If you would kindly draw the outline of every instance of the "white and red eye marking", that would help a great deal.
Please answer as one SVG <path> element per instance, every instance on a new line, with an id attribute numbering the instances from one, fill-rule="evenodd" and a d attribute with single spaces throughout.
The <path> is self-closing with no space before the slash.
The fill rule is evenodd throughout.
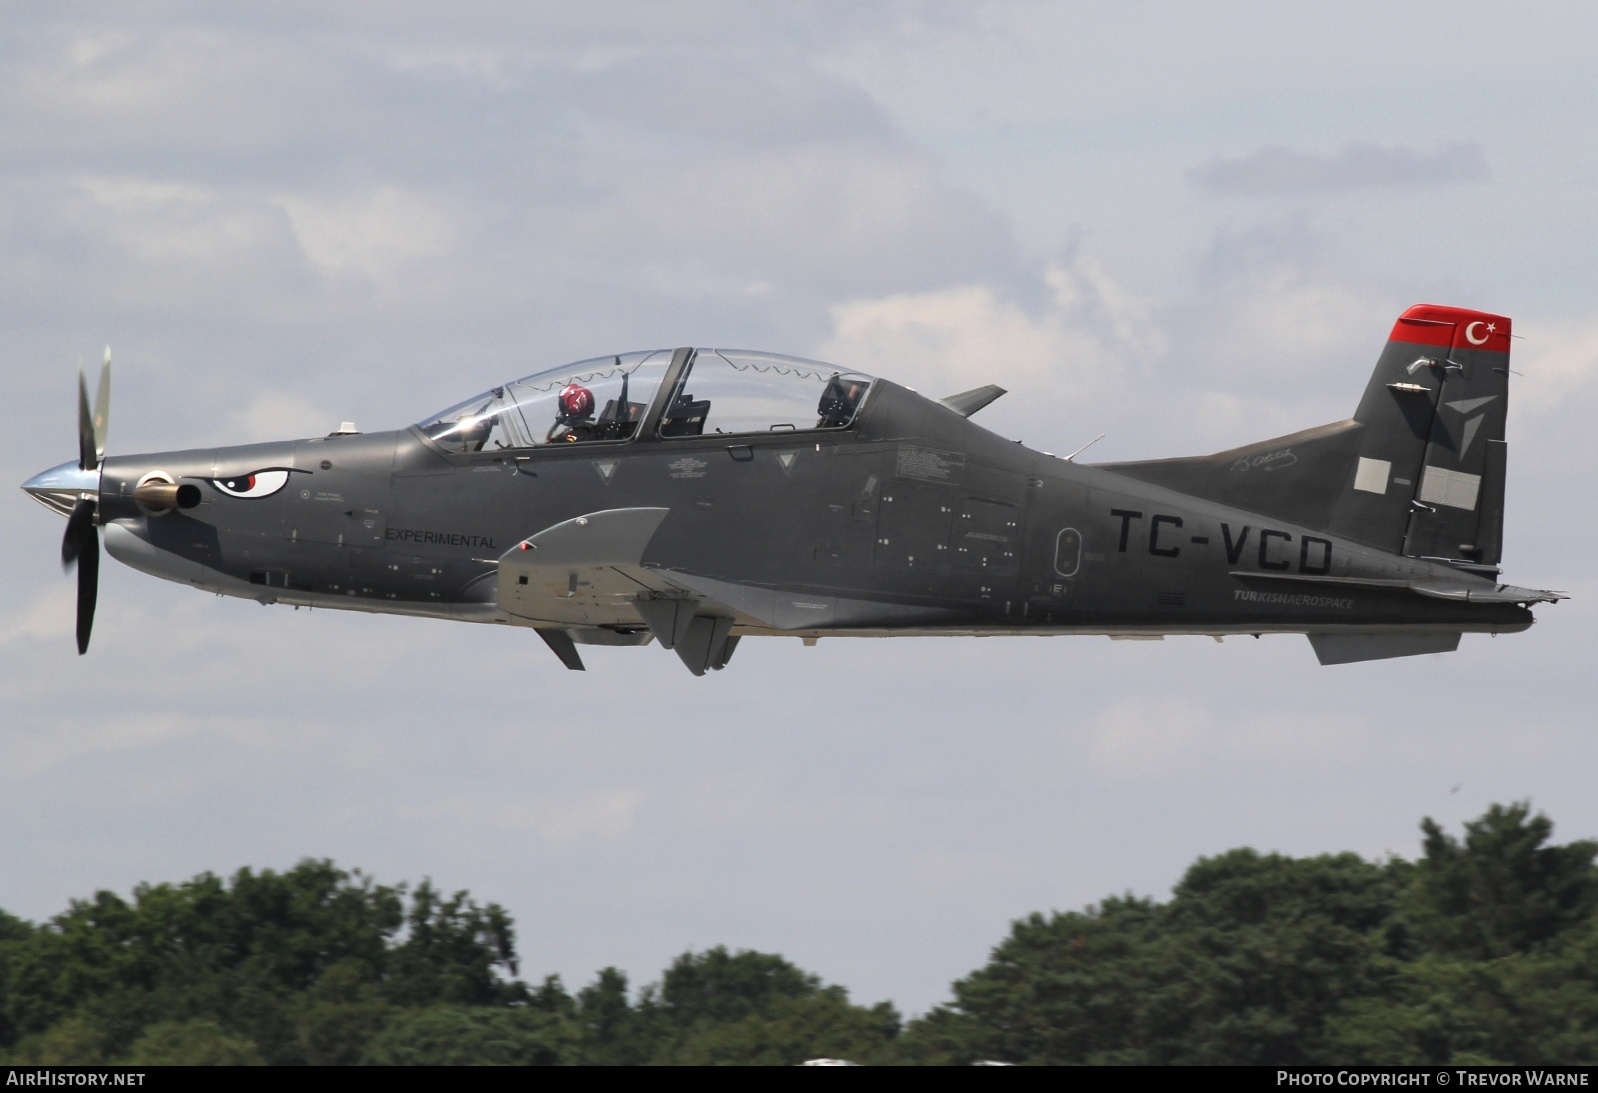
<path id="1" fill-rule="evenodd" d="M 253 499 L 265 497 L 276 493 L 286 485 L 290 471 L 282 469 L 268 469 L 249 474 L 211 480 L 213 485 L 222 492 L 234 497 Z"/>

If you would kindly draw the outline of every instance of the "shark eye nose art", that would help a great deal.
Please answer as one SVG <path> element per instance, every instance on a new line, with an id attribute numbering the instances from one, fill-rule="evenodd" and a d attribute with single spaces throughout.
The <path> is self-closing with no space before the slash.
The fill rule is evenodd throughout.
<path id="1" fill-rule="evenodd" d="M 286 485 L 290 472 L 285 469 L 267 469 L 244 475 L 211 480 L 213 486 L 223 493 L 240 498 L 255 499 L 269 496 L 279 491 Z"/>

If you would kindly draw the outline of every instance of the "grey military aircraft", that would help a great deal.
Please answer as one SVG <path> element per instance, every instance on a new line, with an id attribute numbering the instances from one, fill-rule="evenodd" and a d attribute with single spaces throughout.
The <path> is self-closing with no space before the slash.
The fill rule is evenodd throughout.
<path id="1" fill-rule="evenodd" d="M 110 351 L 93 411 L 79 374 L 79 458 L 25 482 L 27 493 L 68 517 L 62 560 L 78 570 L 77 646 L 86 651 L 95 608 L 100 533 L 112 558 L 159 578 L 257 601 L 531 627 L 568 668 L 581 670 L 580 645 L 662 645 L 697 675 L 726 666 L 743 636 L 1091 634 L 1128 637 L 1305 633 L 1323 665 L 1455 650 L 1463 633 L 1512 633 L 1532 625 L 1530 606 L 1564 594 L 1500 584 L 1510 320 L 1474 311 L 1418 304 L 1398 318 L 1353 418 L 1208 456 L 1087 465 L 1008 442 L 969 419 L 1005 391 L 990 385 L 933 401 L 893 382 L 802 359 L 762 352 L 685 348 L 605 356 L 548 370 L 494 388 L 404 429 L 221 448 L 105 457 Z"/>

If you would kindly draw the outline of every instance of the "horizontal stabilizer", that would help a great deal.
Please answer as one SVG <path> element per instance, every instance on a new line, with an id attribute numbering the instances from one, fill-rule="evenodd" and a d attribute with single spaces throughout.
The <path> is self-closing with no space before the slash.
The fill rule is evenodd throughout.
<path id="1" fill-rule="evenodd" d="M 1482 581 L 1450 580 L 1441 578 L 1391 579 L 1343 577 L 1250 571 L 1231 571 L 1228 575 L 1240 579 L 1278 581 L 1336 587 L 1408 591 L 1433 598 L 1472 603 L 1505 603 L 1526 604 L 1542 602 L 1550 603 L 1569 598 L 1568 594 L 1556 591 L 1531 589 Z"/>
<path id="2" fill-rule="evenodd" d="M 1570 598 L 1567 593 L 1547 590 L 1537 590 L 1501 584 L 1487 589 L 1475 584 L 1466 585 L 1440 580 L 1417 580 L 1410 583 L 1413 591 L 1425 596 L 1471 603 L 1507 603 L 1526 604 L 1542 602 L 1551 603 Z"/>
<path id="3" fill-rule="evenodd" d="M 1006 389 L 990 384 L 939 399 L 939 403 L 960 415 L 968 418 L 1007 393 Z"/>
<path id="4" fill-rule="evenodd" d="M 1361 578 L 1238 570 L 1228 572 L 1230 577 L 1252 580 L 1285 581 L 1296 583 L 1338 586 L 1346 588 L 1363 588 L 1397 590 L 1409 590 L 1411 582 L 1405 579 Z"/>
<path id="5" fill-rule="evenodd" d="M 1369 633 L 1309 634 L 1308 638 L 1321 666 L 1456 651 L 1461 637 L 1459 632 L 1413 634 Z"/>

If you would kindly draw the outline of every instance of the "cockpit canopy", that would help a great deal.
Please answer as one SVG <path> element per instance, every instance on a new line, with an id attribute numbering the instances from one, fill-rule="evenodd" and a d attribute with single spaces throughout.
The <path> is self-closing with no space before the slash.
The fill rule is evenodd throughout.
<path id="1" fill-rule="evenodd" d="M 533 374 L 460 403 L 419 424 L 431 439 L 455 452 L 526 448 L 569 443 L 621 442 L 633 439 L 650 413 L 668 373 L 674 351 L 655 350 L 591 359 Z M 872 383 L 871 377 L 845 372 L 821 362 L 755 351 L 702 349 L 695 351 L 663 404 L 655 434 L 665 438 L 710 435 L 742 435 L 838 429 L 851 425 Z"/>

